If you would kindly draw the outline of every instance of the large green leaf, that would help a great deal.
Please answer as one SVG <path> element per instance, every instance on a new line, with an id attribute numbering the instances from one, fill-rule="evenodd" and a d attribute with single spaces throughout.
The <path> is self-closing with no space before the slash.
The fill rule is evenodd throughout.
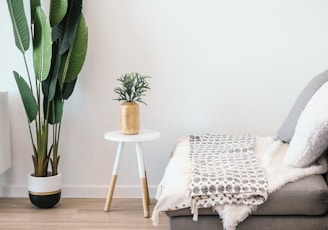
<path id="1" fill-rule="evenodd" d="M 84 63 L 87 51 L 88 41 L 88 31 L 85 20 L 83 15 L 82 13 L 77 27 L 72 45 L 65 60 L 63 75 L 61 77 L 61 82 L 63 82 L 67 83 L 75 80 L 81 70 Z"/>
<path id="2" fill-rule="evenodd" d="M 61 46 L 60 54 L 64 54 L 70 47 L 73 41 L 74 36 L 79 19 L 81 14 L 82 6 L 82 0 L 68 0 L 68 8 L 65 16 L 60 22 L 57 26 L 53 27 L 52 32 L 52 37 L 53 41 L 55 41 L 60 40 L 62 45 Z"/>
<path id="3" fill-rule="evenodd" d="M 15 40 L 15 43 L 18 49 L 24 54 L 25 52 L 29 47 L 30 41 L 30 37 L 29 30 L 25 13 L 24 9 L 24 5 L 22 0 L 7 0 L 8 7 L 12 22 Z"/>
<path id="4" fill-rule="evenodd" d="M 42 83 L 42 90 L 43 94 L 47 97 L 49 101 L 53 100 L 54 97 L 56 92 L 56 87 L 57 83 L 58 75 L 60 60 L 61 56 L 59 54 L 59 48 L 58 43 L 56 40 L 54 43 L 53 41 L 52 52 L 52 58 L 51 67 L 49 75 L 46 80 L 45 79 Z"/>
<path id="5" fill-rule="evenodd" d="M 36 10 L 34 25 L 34 29 L 33 50 L 33 54 L 34 68 L 36 77 L 40 82 L 46 79 L 49 73 L 51 65 L 52 48 L 51 29 L 49 22 L 46 16 L 39 5 Z"/>
<path id="6" fill-rule="evenodd" d="M 38 108 L 37 103 L 32 90 L 28 85 L 24 78 L 23 78 L 15 71 L 14 70 L 14 75 L 23 103 L 29 122 L 32 122 L 36 117 L 38 112 Z"/>
<path id="7" fill-rule="evenodd" d="M 76 79 L 70 82 L 66 83 L 63 84 L 62 93 L 62 95 L 63 99 L 67 100 L 72 94 L 74 90 L 75 84 L 76 86 L 77 79 L 76 77 Z"/>
<path id="8" fill-rule="evenodd" d="M 51 124 L 55 124 L 61 122 L 62 117 L 63 113 L 63 109 L 64 103 L 62 99 L 58 99 L 55 97 L 52 101 L 48 102 L 49 100 L 46 98 L 45 98 L 43 107 L 45 111 L 44 110 L 45 115 L 48 107 L 49 105 L 49 109 L 48 122 Z"/>
<path id="9" fill-rule="evenodd" d="M 65 25 L 66 19 L 64 18 L 58 25 L 52 28 L 52 38 L 53 42 L 56 41 L 62 41 L 63 36 L 65 29 Z"/>
<path id="10" fill-rule="evenodd" d="M 50 17 L 50 23 L 52 27 L 56 26 L 64 17 L 67 11 L 68 3 L 68 1 L 66 0 L 51 0 L 50 10 L 50 14 L 49 19 Z"/>
<path id="11" fill-rule="evenodd" d="M 68 3 L 68 12 L 67 12 L 65 20 L 63 20 L 64 25 L 63 26 L 65 31 L 64 31 L 62 39 L 62 44 L 60 53 L 62 54 L 66 52 L 71 46 L 73 42 L 76 31 L 76 28 L 80 18 L 82 7 L 82 0 L 69 0 Z"/>
<path id="12" fill-rule="evenodd" d="M 41 6 L 40 0 L 30 0 L 30 4 L 31 20 L 31 24 L 34 24 L 34 20 L 36 11 L 36 7 Z"/>

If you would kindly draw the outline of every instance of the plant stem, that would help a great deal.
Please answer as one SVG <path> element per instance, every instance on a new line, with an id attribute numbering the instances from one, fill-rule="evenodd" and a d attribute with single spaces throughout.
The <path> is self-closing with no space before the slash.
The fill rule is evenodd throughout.
<path id="1" fill-rule="evenodd" d="M 27 72 L 29 83 L 31 90 L 33 90 L 32 85 L 31 79 L 28 66 L 27 63 L 26 57 L 24 52 L 23 54 L 23 56 L 25 67 Z M 32 143 L 32 147 L 35 148 L 35 144 L 32 131 L 31 126 L 31 124 L 28 118 L 27 117 L 28 123 L 28 125 L 30 137 Z M 34 155 L 37 159 L 37 153 L 36 155 L 34 151 L 33 152 Z M 36 123 L 36 127 L 37 129 L 37 125 Z"/>

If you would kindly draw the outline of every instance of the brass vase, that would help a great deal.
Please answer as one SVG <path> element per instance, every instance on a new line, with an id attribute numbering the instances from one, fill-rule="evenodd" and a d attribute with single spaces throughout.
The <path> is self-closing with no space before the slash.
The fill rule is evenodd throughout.
<path id="1" fill-rule="evenodd" d="M 139 107 L 138 103 L 134 102 L 124 102 L 121 104 L 120 111 L 120 129 L 122 134 L 130 135 L 137 134 L 139 133 L 140 127 L 139 111 Z"/>

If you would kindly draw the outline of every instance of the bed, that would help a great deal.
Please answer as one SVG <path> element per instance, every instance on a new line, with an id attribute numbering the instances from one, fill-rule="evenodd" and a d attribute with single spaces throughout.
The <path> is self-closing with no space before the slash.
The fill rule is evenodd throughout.
<path id="1" fill-rule="evenodd" d="M 155 226 L 160 224 L 158 216 L 163 211 L 169 218 L 171 230 L 190 229 L 223 229 L 227 230 L 242 229 L 305 229 L 328 230 L 328 206 L 327 165 L 328 131 L 328 70 L 312 79 L 299 96 L 275 137 L 266 137 L 247 134 L 237 135 L 207 134 L 191 135 L 180 138 L 177 142 L 162 179 L 158 187 L 156 196 L 157 202 L 152 214 L 152 221 Z"/>

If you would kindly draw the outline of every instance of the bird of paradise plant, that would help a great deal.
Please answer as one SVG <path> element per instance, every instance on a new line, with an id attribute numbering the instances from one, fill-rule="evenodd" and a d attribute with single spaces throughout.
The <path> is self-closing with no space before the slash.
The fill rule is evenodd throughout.
<path id="1" fill-rule="evenodd" d="M 49 18 L 47 17 L 42 8 L 40 0 L 30 0 L 31 19 L 27 21 L 23 0 L 6 0 L 11 18 L 16 47 L 21 51 L 26 69 L 26 73 L 27 77 L 23 77 L 18 72 L 13 71 L 20 95 L 25 109 L 31 142 L 32 142 L 33 152 L 32 156 L 34 168 L 34 176 L 39 177 L 49 176 L 58 174 L 58 166 L 60 158 L 59 151 L 59 140 L 61 129 L 64 101 L 68 99 L 73 92 L 77 78 L 85 61 L 88 41 L 88 32 L 85 19 L 82 13 L 82 0 L 50 0 L 50 7 Z M 30 43 L 32 43 L 33 63 L 32 67 L 28 65 L 27 51 L 30 47 Z M 51 170 L 48 167 L 50 164 Z"/>

